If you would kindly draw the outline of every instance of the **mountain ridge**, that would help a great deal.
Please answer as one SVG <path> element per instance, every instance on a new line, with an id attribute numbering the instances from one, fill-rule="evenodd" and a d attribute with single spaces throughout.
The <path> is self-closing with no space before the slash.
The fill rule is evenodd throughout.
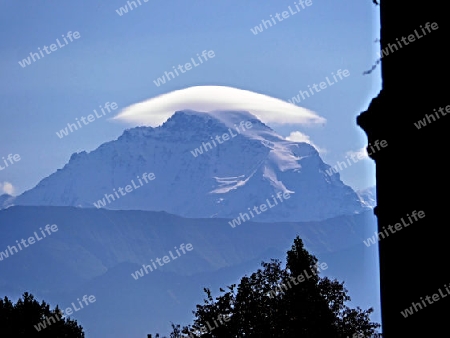
<path id="1" fill-rule="evenodd" d="M 64 308 L 83 294 L 94 295 L 97 300 L 94 307 L 78 312 L 75 316 L 92 336 L 140 337 L 143 330 L 169 325 L 170 320 L 189 322 L 194 305 L 202 303 L 203 287 L 213 287 L 213 292 L 240 279 L 244 273 L 251 273 L 260 267 L 259 261 L 275 258 L 283 259 L 297 234 L 301 237 L 309 251 L 328 264 L 327 276 L 344 278 L 352 291 L 352 298 L 365 307 L 367 302 L 376 306 L 375 280 L 369 276 L 368 256 L 376 258 L 376 245 L 368 249 L 362 242 L 376 230 L 376 218 L 370 210 L 357 215 L 345 215 L 322 221 L 262 223 L 248 222 L 234 229 L 228 225 L 229 219 L 203 219 L 185 218 L 163 212 L 120 210 L 90 209 L 71 207 L 37 206 L 13 206 L 0 211 L 0 229 L 3 235 L 0 239 L 0 254 L 23 238 L 27 238 L 46 224 L 57 224 L 58 231 L 36 243 L 0 261 L 0 292 L 9 297 L 17 297 L 26 290 L 38 297 Z M 183 243 L 193 245 L 192 251 L 135 280 L 131 274 Z M 156 304 L 165 304 L 162 308 Z"/>

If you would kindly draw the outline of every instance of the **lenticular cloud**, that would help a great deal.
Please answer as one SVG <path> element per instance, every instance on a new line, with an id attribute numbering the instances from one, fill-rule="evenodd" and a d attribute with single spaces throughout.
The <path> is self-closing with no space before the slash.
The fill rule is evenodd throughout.
<path id="1" fill-rule="evenodd" d="M 222 111 L 247 111 L 253 114 L 263 122 L 277 124 L 309 124 L 326 123 L 325 119 L 319 116 L 312 111 L 278 99 L 265 95 L 246 90 L 223 86 L 196 86 L 174 91 L 173 91 L 124 108 L 114 119 L 132 124 L 145 125 L 155 127 L 160 125 L 166 121 L 174 112 L 187 109 L 201 112 Z"/>

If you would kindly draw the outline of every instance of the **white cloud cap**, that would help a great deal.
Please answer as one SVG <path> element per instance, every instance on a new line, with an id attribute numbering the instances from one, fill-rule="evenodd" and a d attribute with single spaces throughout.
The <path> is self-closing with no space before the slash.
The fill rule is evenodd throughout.
<path id="1" fill-rule="evenodd" d="M 142 102 L 134 104 L 125 108 L 116 116 L 112 119 L 132 124 L 143 125 L 155 127 L 160 125 L 166 121 L 176 111 L 188 109 L 201 112 L 220 111 L 247 111 L 253 114 L 264 123 L 285 124 L 322 124 L 327 121 L 312 111 L 306 109 L 276 98 L 246 90 L 239 89 L 225 86 L 194 86 L 160 95 Z"/>

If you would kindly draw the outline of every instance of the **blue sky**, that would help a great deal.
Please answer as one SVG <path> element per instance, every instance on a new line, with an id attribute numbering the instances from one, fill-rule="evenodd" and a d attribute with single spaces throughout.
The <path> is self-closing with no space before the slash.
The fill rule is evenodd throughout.
<path id="1" fill-rule="evenodd" d="M 366 109 L 371 100 L 380 91 L 381 81 L 378 67 L 371 75 L 362 75 L 375 61 L 379 45 L 373 41 L 379 37 L 379 10 L 370 0 L 312 1 L 312 5 L 256 35 L 249 31 L 264 19 L 295 6 L 293 1 L 180 1 L 167 2 L 151 0 L 120 17 L 115 11 L 128 2 L 121 0 L 83 0 L 66 2 L 25 0 L 21 2 L 0 0 L 2 7 L 0 14 L 0 89 L 2 93 L 0 100 L 0 158 L 11 153 L 20 155 L 21 160 L 0 171 L 0 182 L 9 182 L 15 187 L 15 195 L 33 187 L 42 179 L 63 166 L 74 152 L 93 150 L 103 143 L 117 138 L 128 125 L 102 118 L 61 139 L 54 133 L 81 116 L 86 116 L 105 102 L 117 102 L 120 110 L 130 105 L 171 91 L 199 85 L 222 85 L 249 90 L 287 101 L 309 85 L 320 82 L 339 69 L 348 69 L 350 76 L 303 101 L 300 105 L 327 119 L 325 126 L 303 127 L 286 125 L 274 129 L 285 137 L 296 130 L 308 135 L 315 144 L 327 151 L 321 155 L 330 166 L 345 159 L 346 152 L 360 150 L 366 143 L 366 135 L 356 124 L 356 116 Z M 375 185 L 374 161 L 368 159 L 354 164 L 340 173 L 344 182 L 357 189 Z M 216 56 L 204 64 L 158 87 L 152 82 L 176 65 L 185 63 L 204 50 L 213 50 Z M 39 48 L 53 44 L 69 31 L 80 33 L 80 38 L 23 68 L 17 63 Z"/>

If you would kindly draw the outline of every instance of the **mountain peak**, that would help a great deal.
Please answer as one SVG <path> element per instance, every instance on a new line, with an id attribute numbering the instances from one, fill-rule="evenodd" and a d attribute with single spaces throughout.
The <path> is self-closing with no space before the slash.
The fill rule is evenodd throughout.
<path id="1" fill-rule="evenodd" d="M 172 130 L 193 129 L 206 129 L 210 130 L 219 129 L 238 128 L 247 122 L 251 123 L 253 127 L 267 131 L 272 131 L 272 129 L 259 120 L 256 116 L 246 111 L 223 111 L 201 112 L 190 110 L 184 110 L 182 111 L 177 111 L 160 127 L 164 129 L 168 128 Z"/>
<path id="2" fill-rule="evenodd" d="M 195 129 L 199 127 L 203 127 L 219 122 L 207 113 L 196 112 L 189 110 L 183 111 L 177 111 L 165 122 L 159 127 L 163 130 L 170 130 L 174 131 L 194 128 Z"/>

